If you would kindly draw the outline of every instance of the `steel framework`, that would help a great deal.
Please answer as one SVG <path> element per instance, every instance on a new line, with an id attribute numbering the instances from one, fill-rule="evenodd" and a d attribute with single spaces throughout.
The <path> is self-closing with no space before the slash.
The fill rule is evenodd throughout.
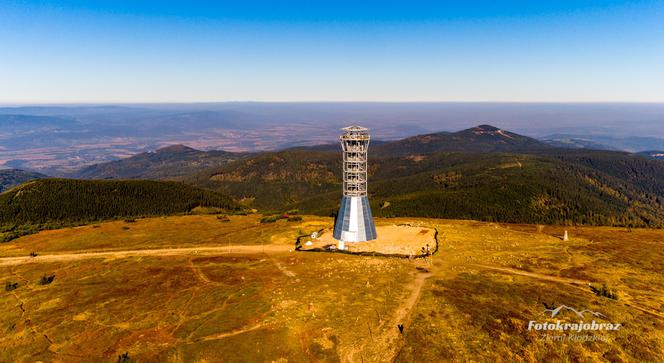
<path id="1" fill-rule="evenodd" d="M 343 195 L 340 208 L 335 226 L 334 237 L 340 241 L 340 249 L 344 242 L 356 242 L 372 240 L 376 238 L 376 233 L 367 195 L 368 163 L 368 150 L 370 139 L 368 129 L 357 125 L 342 128 L 343 133 L 340 137 L 343 154 Z"/>

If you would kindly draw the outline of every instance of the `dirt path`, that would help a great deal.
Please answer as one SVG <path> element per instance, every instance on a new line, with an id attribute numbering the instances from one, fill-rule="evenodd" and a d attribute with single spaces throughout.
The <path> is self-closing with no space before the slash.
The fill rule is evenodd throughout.
<path id="1" fill-rule="evenodd" d="M 110 259 L 144 256 L 158 256 L 160 257 L 173 256 L 221 255 L 231 253 L 235 254 L 242 253 L 250 254 L 268 252 L 276 253 L 283 252 L 287 252 L 293 247 L 286 245 L 236 245 L 232 246 L 199 247 L 191 248 L 175 248 L 153 249 L 120 250 L 116 251 L 84 252 L 63 253 L 40 255 L 36 257 L 10 257 L 0 258 L 0 266 L 10 266 L 34 263 L 62 262 L 88 259 L 103 258 L 112 258 Z"/>
<path id="2" fill-rule="evenodd" d="M 217 340 L 232 336 L 242 334 L 251 331 L 256 330 L 264 326 L 261 322 L 257 324 L 249 327 L 240 328 L 228 332 L 206 336 L 194 341 L 202 341 Z"/>
<path id="3" fill-rule="evenodd" d="M 382 356 L 373 356 L 370 361 L 383 362 L 393 362 L 401 348 L 403 343 L 401 335 L 398 328 L 399 323 L 404 325 L 404 333 L 409 328 L 413 311 L 420 297 L 425 281 L 428 277 L 432 276 L 432 272 L 418 272 L 411 286 L 411 290 L 409 295 L 399 306 L 390 320 L 386 322 L 382 330 L 374 333 L 371 345 L 381 347 Z M 348 350 L 342 357 L 342 361 L 347 362 L 352 362 L 365 361 L 363 356 L 359 361 L 355 356 L 362 351 L 362 347 L 360 346 Z"/>
<path id="4" fill-rule="evenodd" d="M 295 273 L 294 273 L 286 268 L 279 262 L 274 259 L 271 259 L 274 264 L 285 276 L 290 277 L 295 277 Z"/>
<path id="5" fill-rule="evenodd" d="M 485 265 L 477 264 L 473 264 L 473 266 L 511 274 L 535 278 L 537 279 L 569 284 L 576 285 L 580 285 L 587 286 L 591 281 L 567 278 L 542 274 L 531 272 L 510 268 Z"/>
<path id="6" fill-rule="evenodd" d="M 189 265 L 192 271 L 197 277 L 200 280 L 205 283 L 213 283 L 198 267 L 194 265 L 193 261 L 190 257 L 189 261 Z"/>
<path id="7" fill-rule="evenodd" d="M 424 285 L 426 279 L 433 274 L 429 272 L 423 273 L 419 271 L 414 282 L 413 282 L 411 294 L 398 309 L 396 312 L 394 321 L 398 323 L 393 325 L 395 329 L 391 329 L 392 335 L 397 336 L 399 335 L 398 330 L 396 329 L 397 324 L 403 324 L 404 326 L 404 331 L 410 326 L 410 322 L 413 310 L 420 298 L 422 288 Z"/>

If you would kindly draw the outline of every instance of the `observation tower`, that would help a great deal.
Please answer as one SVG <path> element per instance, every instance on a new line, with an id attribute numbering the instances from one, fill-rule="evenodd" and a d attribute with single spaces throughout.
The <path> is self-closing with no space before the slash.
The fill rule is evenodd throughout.
<path id="1" fill-rule="evenodd" d="M 343 151 L 343 196 L 335 224 L 333 236 L 339 241 L 339 249 L 344 249 L 344 242 L 362 242 L 376 239 L 376 231 L 367 195 L 367 177 L 368 173 L 367 158 L 370 136 L 367 128 L 354 125 L 342 129 L 343 133 L 340 137 L 341 144 Z"/>

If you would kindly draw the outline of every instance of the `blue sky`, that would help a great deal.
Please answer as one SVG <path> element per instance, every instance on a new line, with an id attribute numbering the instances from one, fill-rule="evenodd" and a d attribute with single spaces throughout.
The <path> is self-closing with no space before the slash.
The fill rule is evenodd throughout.
<path id="1" fill-rule="evenodd" d="M 0 103 L 198 102 L 221 101 L 497 101 L 522 102 L 664 102 L 664 1 L 221 1 L 4 1 L 0 3 Z"/>

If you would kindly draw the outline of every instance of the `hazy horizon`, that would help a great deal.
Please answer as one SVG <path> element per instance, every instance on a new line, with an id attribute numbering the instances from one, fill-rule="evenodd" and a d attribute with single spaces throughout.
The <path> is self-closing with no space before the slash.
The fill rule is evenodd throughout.
<path id="1" fill-rule="evenodd" d="M 422 134 L 445 131 L 457 131 L 482 124 L 488 124 L 527 136 L 539 138 L 565 138 L 569 135 L 591 141 L 593 146 L 633 152 L 664 148 L 664 104 L 592 103 L 411 103 L 313 102 L 297 103 L 232 102 L 228 103 L 127 104 L 25 106 L 0 108 L 0 167 L 13 167 L 41 171 L 58 175 L 92 164 L 110 161 L 173 144 L 183 144 L 202 150 L 222 150 L 238 152 L 275 150 L 302 145 L 313 145 L 335 142 L 341 127 L 356 123 L 371 128 L 374 140 L 391 140 Z"/>

